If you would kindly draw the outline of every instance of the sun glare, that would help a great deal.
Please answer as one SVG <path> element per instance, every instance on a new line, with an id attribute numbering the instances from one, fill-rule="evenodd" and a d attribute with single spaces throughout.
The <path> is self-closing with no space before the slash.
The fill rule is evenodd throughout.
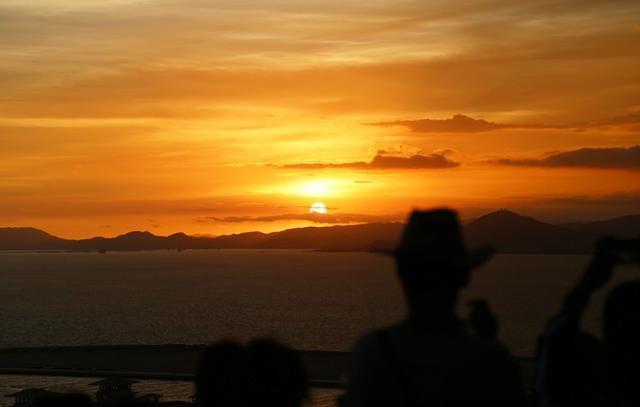
<path id="1" fill-rule="evenodd" d="M 302 185 L 300 191 L 302 195 L 313 196 L 324 196 L 328 195 L 331 191 L 330 190 L 330 182 L 324 181 L 314 181 L 310 182 L 307 182 Z"/>
<path id="2" fill-rule="evenodd" d="M 324 203 L 316 202 L 311 205 L 309 211 L 310 213 L 325 214 L 327 213 L 327 208 L 325 204 Z"/>

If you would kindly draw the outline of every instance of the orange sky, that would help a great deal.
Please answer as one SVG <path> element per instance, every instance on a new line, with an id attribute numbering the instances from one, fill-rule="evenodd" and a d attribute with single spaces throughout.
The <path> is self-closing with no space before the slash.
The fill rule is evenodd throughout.
<path id="1" fill-rule="evenodd" d="M 113 235 L 132 230 L 218 234 L 251 230 L 273 231 L 293 226 L 403 219 L 410 208 L 446 205 L 458 207 L 467 218 L 502 206 L 549 221 L 604 218 L 640 211 L 640 105 L 640 4 L 636 1 L 423 1 L 267 0 L 258 2 L 185 0 L 4 0 L 0 5 L 0 226 L 34 226 L 65 237 Z M 308 216 L 312 202 L 325 202 L 329 216 Z"/>

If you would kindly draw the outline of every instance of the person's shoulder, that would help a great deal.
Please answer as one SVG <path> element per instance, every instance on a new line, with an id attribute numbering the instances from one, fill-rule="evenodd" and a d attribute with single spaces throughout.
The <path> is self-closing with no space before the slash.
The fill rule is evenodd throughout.
<path id="1" fill-rule="evenodd" d="M 359 336 L 353 345 L 352 349 L 352 353 L 358 353 L 365 352 L 376 351 L 380 349 L 379 339 L 380 332 L 387 329 L 387 328 L 384 329 L 370 330 Z"/>

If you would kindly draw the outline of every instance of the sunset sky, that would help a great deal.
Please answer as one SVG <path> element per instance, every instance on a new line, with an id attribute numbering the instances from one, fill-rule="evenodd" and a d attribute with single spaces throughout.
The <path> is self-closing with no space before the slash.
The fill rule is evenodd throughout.
<path id="1" fill-rule="evenodd" d="M 0 226 L 34 226 L 64 237 L 110 236 L 137 229 L 165 235 L 177 231 L 213 235 L 252 230 L 273 231 L 295 226 L 402 220 L 413 207 L 452 206 L 468 218 L 502 207 L 554 222 L 604 218 L 640 212 L 640 1 L 413 1 L 281 0 L 277 1 L 153 0 L 0 0 Z M 325 203 L 328 213 L 308 213 L 312 203 Z"/>

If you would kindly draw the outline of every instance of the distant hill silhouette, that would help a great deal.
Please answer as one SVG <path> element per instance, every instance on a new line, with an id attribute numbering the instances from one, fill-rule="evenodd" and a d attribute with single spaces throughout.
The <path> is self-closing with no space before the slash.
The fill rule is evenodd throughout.
<path id="1" fill-rule="evenodd" d="M 41 230 L 29 227 L 21 228 L 0 228 L 0 250 L 56 250 L 68 248 L 74 241 L 56 237 Z"/>
<path id="2" fill-rule="evenodd" d="M 97 237 L 89 239 L 73 240 L 58 238 L 35 228 L 0 228 L 0 250 L 46 250 L 101 251 L 170 250 L 195 249 L 309 249 L 339 251 L 361 251 L 373 248 L 393 248 L 402 231 L 403 223 L 371 223 L 355 225 L 295 228 L 273 233 L 251 232 L 212 237 L 206 236 L 189 236 L 183 233 L 178 233 L 167 236 L 158 236 L 148 232 L 135 231 L 111 238 Z M 619 236 L 637 236 L 640 232 L 640 215 L 628 216 L 602 221 L 555 225 L 543 222 L 505 210 L 500 210 L 469 221 L 463 226 L 469 246 L 490 243 L 501 253 L 553 253 L 562 254 L 591 252 L 596 238 L 604 234 Z"/>
<path id="3" fill-rule="evenodd" d="M 636 237 L 640 236 L 640 215 L 630 215 L 602 221 L 590 222 L 582 222 L 568 223 L 561 226 L 563 226 L 570 229 L 598 235 L 607 235 L 623 237 Z"/>
<path id="4" fill-rule="evenodd" d="M 591 251 L 595 240 L 597 236 L 588 232 L 583 232 L 542 222 L 530 217 L 522 216 L 507 210 L 500 210 L 483 216 L 468 223 L 464 227 L 468 244 L 472 245 L 487 244 L 493 245 L 499 253 L 582 253 Z"/>

